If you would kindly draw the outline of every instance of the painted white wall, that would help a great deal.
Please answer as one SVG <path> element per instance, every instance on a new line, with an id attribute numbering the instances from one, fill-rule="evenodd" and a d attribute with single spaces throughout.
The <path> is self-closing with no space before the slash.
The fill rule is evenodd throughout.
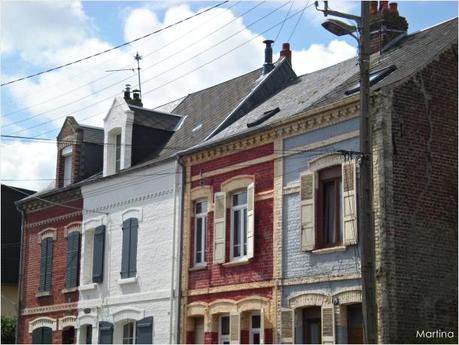
<path id="1" fill-rule="evenodd" d="M 129 310 L 133 308 L 137 311 L 132 317 L 139 320 L 144 317 L 153 316 L 153 343 L 176 343 L 176 338 L 170 339 L 170 331 L 175 337 L 177 317 L 176 312 L 178 293 L 172 294 L 171 288 L 177 289 L 177 266 L 173 269 L 173 262 L 177 263 L 180 237 L 178 233 L 181 196 L 181 172 L 176 174 L 177 166 L 173 159 L 159 165 L 132 171 L 128 173 L 111 177 L 82 187 L 85 210 L 93 210 L 102 213 L 86 212 L 83 217 L 80 281 L 79 317 L 77 327 L 89 322 L 108 321 L 115 324 L 117 316 L 125 314 L 129 317 Z M 139 220 L 137 256 L 137 282 L 120 285 L 121 258 L 122 254 L 122 220 L 134 214 Z M 92 287 L 85 284 L 85 265 L 92 261 L 92 254 L 87 247 L 87 236 L 99 224 L 106 224 L 104 272 L 104 281 Z M 97 343 L 98 331 L 93 329 L 93 342 Z M 89 289 L 82 291 L 82 285 Z M 118 333 L 115 326 L 114 337 Z M 174 246 L 174 227 L 176 230 Z"/>

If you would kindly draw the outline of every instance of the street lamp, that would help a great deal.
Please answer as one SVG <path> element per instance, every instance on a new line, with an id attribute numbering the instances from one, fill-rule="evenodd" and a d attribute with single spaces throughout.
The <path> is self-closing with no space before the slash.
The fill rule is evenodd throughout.
<path id="1" fill-rule="evenodd" d="M 362 273 L 362 307 L 364 326 L 364 343 L 376 343 L 376 311 L 374 245 L 374 230 L 372 224 L 372 197 L 371 193 L 372 187 L 372 173 L 370 156 L 371 150 L 369 110 L 370 101 L 369 84 L 369 61 L 370 55 L 369 51 L 370 41 L 369 18 L 369 1 L 361 1 L 361 17 L 328 9 L 328 1 L 324 1 L 324 9 L 319 9 L 317 0 L 315 4 L 317 10 L 323 12 L 325 17 L 330 15 L 355 21 L 357 26 L 349 25 L 343 22 L 332 19 L 326 21 L 321 25 L 328 31 L 338 36 L 349 35 L 358 41 L 359 45 L 360 85 L 360 108 L 361 112 L 360 121 L 360 171 L 358 201 L 358 212 L 359 218 L 358 227 L 361 239 L 362 247 L 361 267 Z M 359 32 L 359 37 L 353 34 Z"/>

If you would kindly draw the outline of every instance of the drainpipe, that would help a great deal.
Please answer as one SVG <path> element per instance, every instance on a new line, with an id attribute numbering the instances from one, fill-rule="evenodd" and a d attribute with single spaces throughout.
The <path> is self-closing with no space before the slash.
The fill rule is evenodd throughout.
<path id="1" fill-rule="evenodd" d="M 16 324 L 15 337 L 16 343 L 18 343 L 19 337 L 20 321 L 20 317 L 22 298 L 21 299 L 22 294 L 23 268 L 23 251 L 24 253 L 23 247 L 25 223 L 25 213 L 23 209 L 16 203 L 16 208 L 21 214 L 21 222 L 20 245 L 20 256 L 19 267 L 18 286 L 17 305 L 16 303 L 17 317 Z"/>
<path id="2" fill-rule="evenodd" d="M 184 167 L 179 156 L 177 158 L 175 168 L 174 200 L 173 215 L 174 218 L 173 223 L 172 255 L 171 283 L 170 316 L 169 344 L 178 343 L 179 332 L 180 302 L 180 273 L 181 257 L 180 252 L 181 245 L 181 237 L 183 222 L 183 210 L 184 186 L 184 180 L 185 176 L 184 171 Z M 179 191 L 178 184 L 179 186 L 179 173 L 181 169 L 182 175 L 182 187 Z M 175 316 L 175 333 L 176 339 L 174 339 L 174 314 Z M 180 193 L 180 201 L 177 206 L 178 193 Z M 177 220 L 177 216 L 180 216 L 180 224 Z M 176 298 L 176 305 L 174 309 L 174 301 Z M 177 237 L 177 231 L 181 235 Z M 177 239 L 178 240 L 177 247 L 176 244 Z M 179 249 L 179 253 L 175 253 Z M 174 293 L 174 286 L 176 291 Z M 177 282 L 175 286 L 173 284 Z"/>

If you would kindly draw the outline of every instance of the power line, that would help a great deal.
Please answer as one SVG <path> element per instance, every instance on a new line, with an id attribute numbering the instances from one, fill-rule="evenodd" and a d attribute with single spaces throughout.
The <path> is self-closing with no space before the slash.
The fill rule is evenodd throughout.
<path id="1" fill-rule="evenodd" d="M 280 27 L 278 32 L 275 38 L 274 37 L 274 42 L 276 42 L 284 26 L 286 20 L 291 10 L 294 3 L 294 0 L 293 0 L 289 2 L 291 2 L 291 3 L 290 7 L 285 17 L 283 22 L 282 23 L 281 27 Z"/>
<path id="2" fill-rule="evenodd" d="M 33 74 L 13 80 L 0 84 L 0 88 L 1 87 L 27 79 L 47 73 L 84 61 L 109 52 L 131 44 L 158 33 L 180 24 L 191 19 L 229 2 L 229 0 L 226 0 L 202 11 L 188 17 L 162 28 L 155 31 L 121 44 L 105 50 L 65 64 L 58 66 L 54 67 L 50 69 Z"/>
<path id="3" fill-rule="evenodd" d="M 306 5 L 303 9 L 300 16 L 298 18 L 297 22 L 296 22 L 292 31 L 287 41 L 291 41 L 291 39 L 294 33 L 295 32 L 298 25 L 301 20 L 302 16 L 303 18 L 304 13 L 307 8 L 310 1 L 311 0 L 308 0 L 307 4 Z"/>
<path id="4" fill-rule="evenodd" d="M 288 3 L 286 3 L 271 11 L 265 15 L 252 22 L 240 30 L 214 44 L 208 48 L 182 61 L 166 70 L 151 77 L 145 80 L 144 83 L 145 84 L 167 73 L 201 55 L 221 44 L 262 20 L 284 7 Z M 51 112 L 76 103 L 84 99 L 91 97 L 96 94 L 120 83 L 116 82 L 88 95 L 74 101 L 52 109 L 47 112 Z M 114 96 L 112 95 L 97 101 L 74 111 L 75 112 L 85 110 L 99 104 L 104 101 L 111 100 Z M 36 128 L 53 121 L 66 116 L 64 115 L 41 123 L 28 128 L 22 129 L 12 133 L 19 133 Z M 160 63 L 167 60 L 177 54 L 177 52 L 171 54 L 158 62 L 143 69 L 144 71 L 156 66 Z M 45 111 L 34 115 L 26 119 L 14 122 L 8 125 L 17 124 L 46 113 Z M 239 18 L 239 16 L 228 23 L 220 27 L 207 36 L 208 37 L 214 34 Z M 240 47 L 240 45 L 219 57 L 198 67 L 199 69 L 229 53 Z M 245 12 L 242 16 L 250 12 L 263 3 L 262 1 Z M 200 42 L 203 38 L 200 38 L 180 51 L 179 53 L 194 45 L 194 43 Z M 163 87 L 176 80 L 170 82 L 162 85 L 152 90 L 154 91 Z M 180 76 L 179 79 L 195 71 L 195 69 Z M 254 37 L 252 40 L 264 33 L 263 31 L 262 33 Z M 131 77 L 120 80 L 122 81 L 129 79 Z M 245 44 L 249 43 L 251 40 L 245 42 Z M 143 94 L 152 92 L 151 90 Z M 271 30 L 269 29 L 264 31 L 265 32 Z M 99 115 L 97 114 L 91 117 Z"/>
<path id="5" fill-rule="evenodd" d="M 41 102 L 25 107 L 16 110 L 5 114 L 2 116 L 7 116 L 15 114 L 47 103 L 51 101 L 54 101 L 59 98 L 75 91 L 81 88 L 102 80 L 108 78 L 111 74 L 104 74 L 104 76 L 93 80 L 89 82 L 79 86 Z M 177 39 L 169 42 L 157 49 L 149 53 L 143 55 L 144 59 L 149 56 L 162 50 L 171 45 L 176 43 L 182 39 L 189 35 L 197 29 L 202 28 L 201 24 L 197 24 L 193 29 L 189 30 Z M 16 122 L 4 125 L 4 128 L 24 121 L 32 118 L 42 114 L 41 113 L 34 116 L 26 118 Z M 225 25 L 225 26 L 243 16 L 252 10 L 252 8 L 234 19 L 230 22 Z M 134 76 L 130 76 L 122 79 L 116 83 L 109 85 L 112 86 L 118 84 L 129 79 Z M 224 9 L 229 10 L 239 4 L 242 1 L 239 1 Z M 226 12 L 223 12 L 213 17 L 210 21 L 213 21 Z M 265 1 L 263 1 L 256 6 L 254 8 L 262 4 Z M 217 29 L 217 30 L 211 33 L 212 34 L 221 29 Z M 105 62 L 112 61 L 111 59 L 105 61 Z M 81 72 L 77 74 L 81 77 Z M 52 109 L 49 111 L 53 111 L 57 109 Z M 199 42 L 198 40 L 193 43 Z M 129 68 L 126 65 L 125 68 Z M 207 38 L 208 36 L 203 37 Z"/>

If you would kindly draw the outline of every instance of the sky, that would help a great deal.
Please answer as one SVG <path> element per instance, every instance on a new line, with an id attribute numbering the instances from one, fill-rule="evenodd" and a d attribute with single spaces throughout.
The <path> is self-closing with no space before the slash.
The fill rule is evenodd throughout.
<path id="1" fill-rule="evenodd" d="M 278 57 L 282 42 L 289 42 L 292 50 L 293 69 L 299 75 L 318 70 L 357 55 L 356 42 L 351 38 L 334 36 L 322 28 L 323 14 L 315 9 L 313 0 L 290 1 L 231 1 L 182 23 L 121 48 L 58 70 L 1 87 L 1 134 L 55 139 L 66 116 L 72 115 L 79 123 L 101 127 L 114 96 L 121 96 L 125 83 L 138 87 L 137 76 L 131 69 L 137 67 L 133 56 L 138 52 L 142 57 L 141 70 L 143 102 L 145 107 L 154 107 L 261 67 L 264 59 L 264 39 L 274 39 L 274 58 Z M 52 68 L 113 47 L 160 29 L 216 5 L 222 1 L 77 1 L 16 1 L 2 0 L 0 4 L 1 79 L 2 83 Z M 55 182 L 56 142 L 1 138 L 0 169 L 2 183 L 35 190 L 40 190 Z M 456 1 L 398 1 L 399 14 L 407 18 L 410 34 L 457 16 L 458 8 Z M 329 8 L 359 15 L 361 4 L 357 1 L 337 1 L 329 1 Z M 128 69 L 127 71 L 105 72 L 114 69 Z"/>

